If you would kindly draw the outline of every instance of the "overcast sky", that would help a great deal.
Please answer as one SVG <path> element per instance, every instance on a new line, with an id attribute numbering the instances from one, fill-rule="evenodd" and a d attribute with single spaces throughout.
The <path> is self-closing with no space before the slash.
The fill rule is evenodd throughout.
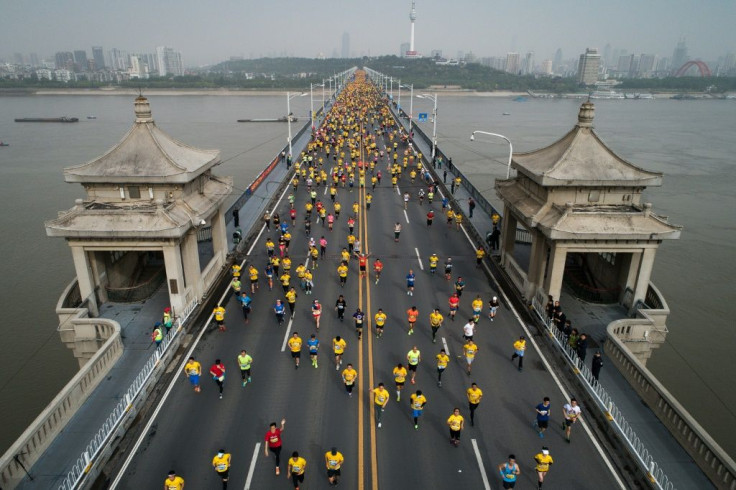
<path id="1" fill-rule="evenodd" d="M 91 58 L 91 45 L 101 45 L 106 51 L 113 47 L 132 53 L 151 53 L 156 46 L 165 45 L 181 51 L 185 65 L 193 66 L 218 62 L 233 57 L 283 56 L 316 57 L 320 52 L 329 57 L 340 52 L 343 32 L 349 32 L 351 56 L 397 54 L 401 43 L 408 42 L 410 0 L 269 0 L 258 2 L 246 0 L 0 0 L 0 57 L 11 59 L 13 53 L 35 53 L 44 58 L 57 52 L 84 48 Z M 427 56 L 434 49 L 441 49 L 446 57 L 455 57 L 458 51 L 471 51 L 478 57 L 503 55 L 511 51 L 534 51 L 536 61 L 551 57 L 559 46 L 565 58 L 576 57 L 588 47 L 596 47 L 602 51 L 607 43 L 632 53 L 652 53 L 670 57 L 679 38 L 686 37 L 690 57 L 708 61 L 736 50 L 736 0 L 417 0 L 416 49 Z"/>

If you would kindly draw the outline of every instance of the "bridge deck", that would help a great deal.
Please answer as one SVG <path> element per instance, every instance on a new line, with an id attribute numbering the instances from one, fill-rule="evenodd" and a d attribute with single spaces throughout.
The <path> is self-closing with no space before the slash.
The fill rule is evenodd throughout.
<path id="1" fill-rule="evenodd" d="M 245 324 L 234 300 L 227 302 L 226 333 L 213 327 L 194 352 L 206 372 L 216 358 L 222 358 L 229 370 L 222 401 L 212 380 L 204 375 L 202 393 L 194 393 L 182 374 L 122 476 L 119 488 L 140 488 L 159 483 L 173 467 L 195 488 L 216 488 L 218 481 L 209 460 L 221 446 L 233 454 L 230 487 L 244 488 L 252 464 L 251 488 L 272 488 L 278 485 L 271 460 L 263 457 L 262 438 L 270 422 L 286 417 L 282 479 L 287 455 L 296 450 L 307 459 L 306 487 L 325 487 L 324 452 L 336 445 L 346 458 L 342 473 L 345 488 L 484 488 L 481 461 L 493 489 L 501 487 L 495 467 L 514 452 L 521 467 L 520 488 L 530 488 L 537 482 L 532 459 L 547 444 L 556 462 L 548 476 L 549 486 L 560 488 L 616 488 L 620 486 L 580 423 L 575 427 L 572 444 L 567 444 L 559 427 L 563 395 L 536 351 L 530 346 L 522 373 L 509 361 L 514 340 L 524 333 L 519 322 L 505 306 L 494 322 L 483 316 L 475 339 L 480 349 L 471 377 L 465 374 L 461 355 L 462 327 L 470 315 L 470 301 L 479 293 L 486 302 L 496 291 L 475 263 L 474 251 L 464 232 L 446 226 L 438 198 L 432 206 L 438 216 L 430 229 L 424 221 L 429 206 L 412 201 L 404 214 L 401 191 L 415 192 L 404 175 L 399 184 L 400 190 L 391 188 L 385 161 L 379 165 L 386 178 L 375 191 L 371 209 L 366 211 L 359 190 L 339 189 L 338 198 L 345 209 L 358 200 L 366 222 L 359 236 L 364 248 L 386 264 L 380 283 L 358 279 L 356 260 L 351 261 L 347 285 L 341 289 L 336 272 L 340 250 L 347 245 L 347 212 L 342 213 L 332 233 L 313 222 L 313 236 L 328 238 L 328 257 L 316 268 L 314 295 L 299 294 L 295 318 L 283 326 L 277 326 L 270 306 L 284 295 L 278 283 L 271 292 L 263 284 L 255 296 L 249 324 Z M 379 431 L 373 422 L 368 389 L 382 380 L 393 396 L 392 369 L 415 344 L 423 352 L 415 386 L 407 383 L 400 403 L 392 396 Z M 326 306 L 318 336 L 322 345 L 318 370 L 311 367 L 305 351 L 297 371 L 285 346 L 286 335 L 297 330 L 305 342 L 315 330 L 309 307 L 312 298 Z M 441 274 L 429 275 L 427 258 L 431 253 L 454 258 L 455 277 L 462 274 L 467 284 L 456 321 L 447 319 L 447 301 L 453 287 Z M 445 421 L 456 405 L 469 422 L 465 391 L 474 380 L 485 393 L 473 427 L 467 424 L 459 448 L 450 447 Z M 349 398 L 333 365 L 330 344 L 336 334 L 348 340 L 345 362 L 352 362 L 360 374 L 355 395 Z M 359 306 L 369 314 L 371 327 L 358 342 L 349 317 L 341 324 L 332 309 L 339 293 L 345 295 L 350 313 Z M 294 266 L 305 260 L 306 239 L 302 222 L 306 194 L 301 183 L 297 198 L 298 216 L 291 247 Z M 553 403 L 553 422 L 544 440 L 532 429 L 533 407 L 548 395 Z M 420 388 L 429 399 L 419 430 L 413 429 L 408 404 L 409 394 Z M 235 359 L 242 347 L 254 356 L 253 383 L 242 388 Z M 452 359 L 441 388 L 437 386 L 434 358 L 445 341 Z M 438 343 L 432 344 L 427 316 L 437 306 L 446 317 Z M 372 317 L 379 307 L 389 315 L 384 337 L 372 336 Z M 408 337 L 405 310 L 415 304 L 420 312 L 416 334 Z M 249 258 L 262 271 L 266 261 L 264 233 Z M 411 267 L 418 277 L 415 295 L 407 296 L 404 277 Z M 393 223 L 404 226 L 399 243 L 393 241 Z M 288 203 L 279 203 L 280 216 L 288 216 Z M 320 198 L 328 203 L 329 195 L 320 187 Z"/>

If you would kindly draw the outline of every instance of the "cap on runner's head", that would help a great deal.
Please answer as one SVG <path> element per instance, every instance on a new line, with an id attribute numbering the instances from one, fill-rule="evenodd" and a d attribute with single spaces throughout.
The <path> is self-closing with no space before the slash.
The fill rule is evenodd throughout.
<path id="1" fill-rule="evenodd" d="M 543 447 L 542 450 L 542 454 L 547 455 L 549 455 L 549 449 L 547 447 Z"/>
<path id="2" fill-rule="evenodd" d="M 493 296 L 493 300 L 497 300 L 497 297 L 495 296 Z"/>
<path id="3" fill-rule="evenodd" d="M 169 312 L 171 311 L 170 307 L 166 307 L 165 309 L 164 307 L 164 312 Z"/>

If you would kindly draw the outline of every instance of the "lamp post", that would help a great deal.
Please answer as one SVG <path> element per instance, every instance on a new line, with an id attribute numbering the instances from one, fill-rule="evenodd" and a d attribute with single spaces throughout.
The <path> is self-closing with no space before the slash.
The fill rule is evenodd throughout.
<path id="1" fill-rule="evenodd" d="M 292 157 L 292 142 L 291 123 L 292 115 L 290 109 L 290 100 L 293 98 L 303 96 L 307 94 L 303 93 L 299 93 L 295 94 L 293 93 L 287 92 L 287 116 L 288 136 L 289 156 Z"/>
<path id="2" fill-rule="evenodd" d="M 411 137 L 412 128 L 413 108 L 413 84 L 407 84 L 401 85 L 400 83 L 399 88 L 399 101 L 400 99 L 400 90 L 402 86 L 405 88 L 409 88 L 410 90 L 410 102 L 409 123 L 409 136 Z M 400 106 L 400 101 L 399 104 Z"/>
<path id="3" fill-rule="evenodd" d="M 506 137 L 500 134 L 489 132 L 477 130 L 472 133 L 470 137 L 471 141 L 474 141 L 474 137 L 476 133 L 483 134 L 500 138 L 504 139 L 509 145 L 509 153 L 507 167 L 507 174 L 506 179 L 508 180 L 510 177 L 513 148 L 511 141 Z"/>
<path id="4" fill-rule="evenodd" d="M 433 128 L 432 147 L 432 151 L 431 156 L 433 162 L 436 152 L 436 145 L 437 141 L 436 136 L 437 114 L 437 94 L 435 93 L 434 95 L 426 94 L 421 94 L 416 97 L 421 98 L 432 100 L 434 102 L 433 117 Z"/>

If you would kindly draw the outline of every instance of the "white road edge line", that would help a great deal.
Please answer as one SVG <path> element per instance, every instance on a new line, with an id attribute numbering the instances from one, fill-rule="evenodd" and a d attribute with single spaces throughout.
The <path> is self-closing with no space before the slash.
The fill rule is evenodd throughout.
<path id="1" fill-rule="evenodd" d="M 261 444 L 260 442 L 256 443 L 248 473 L 244 488 L 244 490 L 249 490 L 250 488 L 254 472 Z"/>
<path id="2" fill-rule="evenodd" d="M 423 271 L 424 269 L 420 254 L 418 248 L 415 247 L 415 250 L 419 264 L 421 270 Z"/>
<path id="3" fill-rule="evenodd" d="M 156 408 L 140 435 L 110 487 L 111 490 L 114 490 L 121 481 L 125 472 L 135 456 L 140 446 L 149 433 L 150 429 L 171 393 L 178 380 L 178 376 L 174 376 Z M 188 361 L 208 327 L 214 314 L 212 312 L 204 324 L 196 338 L 192 344 L 186 355 L 182 356 L 182 360 L 177 371 L 183 371 L 185 365 Z M 258 242 L 265 228 L 265 223 L 257 235 L 247 253 L 248 257 Z M 276 209 L 290 187 L 287 185 L 273 209 Z M 221 303 L 229 291 L 227 287 L 217 304 Z M 247 259 L 241 263 L 241 268 L 245 263 Z"/>
<path id="4" fill-rule="evenodd" d="M 472 444 L 475 454 L 481 475 L 483 482 L 485 490 L 491 490 L 491 488 L 482 459 L 480 453 L 476 439 L 471 439 Z"/>
<path id="5" fill-rule="evenodd" d="M 484 262 L 483 266 L 493 281 L 497 289 L 501 294 L 524 331 L 527 337 L 531 342 L 535 350 L 543 362 L 547 370 L 553 378 L 558 388 L 566 400 L 570 400 L 571 396 L 564 388 L 555 372 L 541 351 L 524 321 L 520 317 L 520 316 L 511 302 L 488 267 Z M 601 457 L 621 489 L 625 490 L 626 487 L 613 467 L 597 440 L 593 435 L 588 425 L 585 420 L 581 418 L 580 421 L 585 431 Z M 462 230 L 472 247 L 474 247 L 474 243 L 467 232 L 464 225 L 460 225 Z"/>
<path id="6" fill-rule="evenodd" d="M 288 323 L 287 328 L 281 349 L 281 352 L 284 352 L 289 338 L 290 332 L 293 322 L 293 318 L 290 318 Z"/>
<path id="7" fill-rule="evenodd" d="M 403 210 L 405 217 L 407 225 L 408 224 L 410 223 L 406 209 L 404 209 L 404 212 Z"/>
<path id="8" fill-rule="evenodd" d="M 396 188 L 397 193 L 400 197 L 402 195 L 400 189 L 399 185 L 397 183 Z"/>
<path id="9" fill-rule="evenodd" d="M 450 353 L 448 345 L 445 337 L 442 337 L 442 341 L 445 351 L 446 355 L 449 357 L 451 356 Z"/>

